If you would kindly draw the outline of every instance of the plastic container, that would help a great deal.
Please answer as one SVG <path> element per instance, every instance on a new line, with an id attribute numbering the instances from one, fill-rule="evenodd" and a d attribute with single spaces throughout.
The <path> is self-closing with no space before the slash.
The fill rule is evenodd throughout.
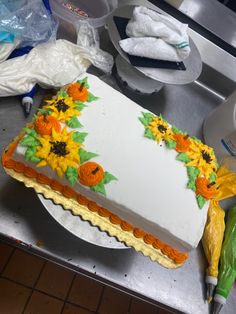
<path id="1" fill-rule="evenodd" d="M 217 157 L 219 162 L 227 156 L 231 156 L 235 157 L 235 163 L 236 161 L 236 90 L 219 106 L 205 119 L 203 129 L 204 136 L 206 143 L 210 146 L 214 148 Z"/>
<path id="2" fill-rule="evenodd" d="M 118 0 L 50 0 L 50 3 L 53 14 L 59 19 L 59 22 L 63 29 L 63 33 L 67 35 L 67 39 L 71 40 L 70 33 L 76 32 L 79 21 L 83 20 L 87 20 L 92 27 L 97 28 L 105 25 L 107 18 L 110 14 L 118 5 Z"/>

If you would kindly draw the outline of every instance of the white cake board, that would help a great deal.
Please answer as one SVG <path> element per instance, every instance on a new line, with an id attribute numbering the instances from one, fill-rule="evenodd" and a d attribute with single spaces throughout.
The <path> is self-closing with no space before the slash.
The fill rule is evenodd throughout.
<path id="1" fill-rule="evenodd" d="M 95 245 L 107 248 L 118 249 L 128 249 L 129 247 L 124 244 L 120 242 L 114 237 L 109 236 L 106 232 L 101 231 L 96 227 L 91 225 L 88 221 L 84 221 L 78 216 L 74 216 L 70 211 L 66 210 L 60 205 L 55 205 L 52 200 L 46 199 L 42 194 L 37 194 L 37 195 L 44 206 L 49 213 L 60 225 L 79 238 L 85 241 Z"/>
<path id="2" fill-rule="evenodd" d="M 146 76 L 154 80 L 156 80 L 162 83 L 169 84 L 181 85 L 190 83 L 194 81 L 198 78 L 201 73 L 202 69 L 202 63 L 200 54 L 196 46 L 190 37 L 190 45 L 191 51 L 189 56 L 184 62 L 186 69 L 185 71 L 179 70 L 173 70 L 156 68 L 134 67 Z M 121 39 L 115 23 L 113 19 L 114 16 L 122 17 L 131 19 L 135 6 L 133 5 L 118 7 L 110 16 L 107 23 L 109 36 L 113 44 L 121 56 L 130 64 L 129 58 L 125 52 L 120 48 L 119 42 Z M 166 13 L 160 10 L 159 13 L 164 14 Z"/>

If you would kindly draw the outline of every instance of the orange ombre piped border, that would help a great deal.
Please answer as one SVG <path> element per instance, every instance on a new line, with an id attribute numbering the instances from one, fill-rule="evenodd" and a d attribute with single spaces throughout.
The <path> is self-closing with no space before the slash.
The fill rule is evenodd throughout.
<path id="1" fill-rule="evenodd" d="M 108 219 L 113 224 L 119 225 L 122 230 L 126 232 L 131 232 L 137 238 L 142 238 L 147 245 L 151 245 L 155 249 L 161 250 L 162 253 L 172 260 L 178 265 L 183 263 L 188 257 L 188 253 L 183 253 L 175 249 L 161 241 L 157 238 L 150 234 L 140 229 L 133 226 L 112 213 L 108 210 L 96 204 L 95 202 L 91 201 L 82 195 L 73 190 L 71 187 L 65 186 L 60 183 L 54 179 L 49 179 L 46 175 L 42 174 L 31 168 L 25 165 L 21 162 L 16 161 L 11 158 L 20 140 L 24 137 L 25 133 L 23 131 L 17 138 L 17 139 L 10 144 L 7 150 L 3 153 L 2 158 L 2 163 L 4 168 L 12 169 L 17 172 L 24 174 L 25 176 L 36 180 L 38 183 L 50 186 L 54 190 L 58 191 L 63 194 L 64 197 L 75 199 L 79 204 L 87 207 L 90 211 L 95 212 L 99 215 L 103 217 Z"/>

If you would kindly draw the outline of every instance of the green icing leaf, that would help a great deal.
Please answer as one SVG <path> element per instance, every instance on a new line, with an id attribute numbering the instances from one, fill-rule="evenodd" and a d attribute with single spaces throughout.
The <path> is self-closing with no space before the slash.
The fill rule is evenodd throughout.
<path id="1" fill-rule="evenodd" d="M 20 145 L 23 146 L 31 146 L 33 147 L 39 145 L 39 141 L 34 137 L 30 135 L 26 135 L 26 137 L 25 135 L 21 141 L 20 140 Z"/>
<path id="2" fill-rule="evenodd" d="M 189 180 L 187 184 L 187 188 L 192 189 L 190 190 L 196 191 L 196 179 L 200 172 L 196 167 L 189 166 L 188 168 L 187 166 L 187 172 Z"/>
<path id="3" fill-rule="evenodd" d="M 176 134 L 183 134 L 183 132 L 174 125 L 172 127 L 172 131 Z"/>
<path id="4" fill-rule="evenodd" d="M 140 122 L 145 126 L 148 126 L 149 125 L 149 121 L 143 117 L 139 117 Z"/>
<path id="5" fill-rule="evenodd" d="M 201 143 L 202 143 L 202 141 L 196 137 L 194 136 L 191 138 L 194 139 L 196 142 Z"/>
<path id="6" fill-rule="evenodd" d="M 83 150 L 85 149 L 80 148 L 82 149 L 79 149 L 80 161 L 81 164 L 97 156 L 99 156 L 95 153 L 90 152 Z"/>
<path id="7" fill-rule="evenodd" d="M 169 124 L 169 122 L 165 119 L 163 117 L 160 113 L 159 116 L 164 122 L 165 122 Z"/>
<path id="8" fill-rule="evenodd" d="M 196 187 L 195 180 L 190 179 L 187 184 L 187 188 L 192 189 L 190 190 L 196 191 Z"/>
<path id="9" fill-rule="evenodd" d="M 217 170 L 219 168 L 219 164 L 215 159 L 215 163 Z"/>
<path id="10" fill-rule="evenodd" d="M 83 143 L 85 139 L 88 134 L 89 133 L 81 132 L 76 132 L 72 135 L 74 136 L 72 137 L 74 141 L 79 143 Z"/>
<path id="11" fill-rule="evenodd" d="M 196 197 L 199 208 L 202 209 L 206 202 L 205 198 L 203 196 L 199 195 L 196 196 Z"/>
<path id="12" fill-rule="evenodd" d="M 144 137 L 154 140 L 156 140 L 155 136 L 153 134 L 149 128 L 146 128 L 145 130 Z"/>
<path id="13" fill-rule="evenodd" d="M 37 140 L 37 136 L 38 136 L 36 131 L 35 130 L 31 128 L 25 128 L 27 127 L 23 128 L 23 129 L 27 135 L 29 135 L 36 138 Z"/>
<path id="14" fill-rule="evenodd" d="M 36 147 L 28 147 L 25 153 L 25 156 L 26 160 L 35 162 L 39 162 L 42 160 L 39 157 L 35 156 L 36 151 L 37 151 Z"/>
<path id="15" fill-rule="evenodd" d="M 191 160 L 186 153 L 179 153 L 176 158 L 176 160 L 181 161 L 185 163 L 187 163 Z"/>
<path id="16" fill-rule="evenodd" d="M 84 83 L 84 85 L 88 90 L 89 88 L 88 79 L 86 76 L 84 79 L 76 81 L 81 84 Z"/>
<path id="17" fill-rule="evenodd" d="M 82 127 L 82 124 L 81 124 L 76 116 L 72 117 L 69 121 L 66 122 L 69 127 L 72 128 L 78 128 Z"/>
<path id="18" fill-rule="evenodd" d="M 187 171 L 189 179 L 194 180 L 196 180 L 196 178 L 199 174 L 200 173 L 199 169 L 195 168 L 197 167 L 188 166 L 187 169 Z"/>
<path id="19" fill-rule="evenodd" d="M 72 186 L 77 182 L 78 176 L 78 170 L 75 168 L 70 166 L 68 167 L 67 168 L 65 175 L 67 179 Z"/>
<path id="20" fill-rule="evenodd" d="M 73 102 L 76 104 L 76 108 L 78 111 L 82 111 L 83 109 L 84 108 L 88 106 L 86 105 L 82 102 L 78 101 Z"/>
<path id="21" fill-rule="evenodd" d="M 113 180 L 119 180 L 117 178 L 108 172 L 106 170 L 104 177 L 105 178 L 101 181 L 105 184 L 107 184 Z"/>
<path id="22" fill-rule="evenodd" d="M 64 98 L 69 96 L 67 92 L 65 90 L 61 90 L 56 94 L 59 96 L 60 96 Z"/>
<path id="23" fill-rule="evenodd" d="M 42 160 L 40 158 L 36 156 L 32 156 L 30 160 L 33 162 L 39 162 Z"/>
<path id="24" fill-rule="evenodd" d="M 150 119 L 150 121 L 155 117 L 152 113 L 146 112 L 142 112 L 144 118 L 146 119 Z"/>
<path id="25" fill-rule="evenodd" d="M 216 173 L 212 172 L 210 175 L 209 180 L 210 178 L 210 182 L 215 182 L 216 180 Z"/>
<path id="26" fill-rule="evenodd" d="M 39 110 L 38 108 L 38 112 L 44 115 L 52 114 L 50 113 L 53 112 L 49 109 L 40 108 Z"/>
<path id="27" fill-rule="evenodd" d="M 87 102 L 91 102 L 97 100 L 99 97 L 94 96 L 93 94 L 89 92 L 88 95 Z"/>
<path id="28" fill-rule="evenodd" d="M 105 186 L 103 182 L 100 182 L 100 183 L 94 186 L 90 187 L 90 191 L 91 190 L 98 193 L 105 195 L 106 195 L 106 193 Z"/>
<path id="29" fill-rule="evenodd" d="M 176 142 L 172 140 L 166 140 L 165 143 L 167 148 L 171 149 L 175 149 L 176 147 Z"/>

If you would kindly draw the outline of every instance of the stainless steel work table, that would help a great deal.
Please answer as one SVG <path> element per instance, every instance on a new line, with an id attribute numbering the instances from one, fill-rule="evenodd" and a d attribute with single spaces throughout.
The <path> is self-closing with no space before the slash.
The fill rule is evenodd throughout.
<path id="1" fill-rule="evenodd" d="M 169 270 L 162 267 L 132 249 L 107 249 L 92 245 L 76 237 L 59 225 L 48 213 L 39 200 L 35 192 L 31 189 L 27 189 L 23 184 L 16 181 L 6 175 L 1 166 L 0 189 L 0 238 L 31 252 L 100 281 L 145 300 L 176 312 L 199 314 L 209 313 L 208 305 L 204 302 L 205 292 L 204 280 L 206 263 L 201 246 L 190 253 L 190 257 L 182 268 L 174 270 Z M 185 130 L 191 135 L 202 137 L 202 124 L 206 115 L 222 102 L 221 95 L 205 86 L 205 82 L 213 79 L 219 82 L 222 77 L 216 72 L 204 65 L 203 74 L 199 81 L 183 86 L 165 86 L 157 95 L 147 96 L 135 95 L 117 85 L 114 77 L 102 75 L 95 71 L 102 79 L 123 92 L 141 105 L 157 114 L 161 113 L 171 122 Z M 22 109 L 18 98 L 0 98 L 0 146 L 2 151 L 31 117 L 26 120 L 23 116 Z M 236 314 L 236 287 L 234 286 L 226 306 L 222 309 L 222 314 Z M 36 98 L 34 109 L 39 105 L 42 96 L 45 92 L 40 90 Z M 226 90 L 229 94 L 230 88 L 235 85 L 224 77 L 227 86 Z"/>

